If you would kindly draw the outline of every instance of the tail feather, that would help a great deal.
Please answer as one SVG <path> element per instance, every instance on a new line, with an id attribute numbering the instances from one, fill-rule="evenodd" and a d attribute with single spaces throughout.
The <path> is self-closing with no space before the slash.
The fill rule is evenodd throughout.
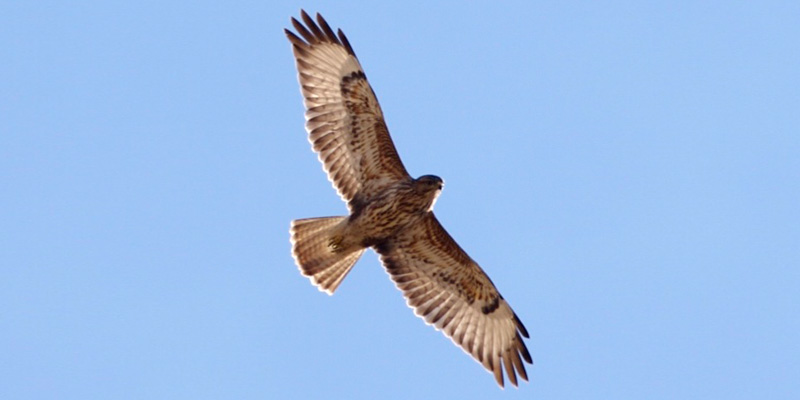
<path id="1" fill-rule="evenodd" d="M 313 284 L 323 291 L 332 294 L 366 249 L 356 249 L 348 251 L 334 252 L 330 244 L 332 234 L 337 225 L 347 217 L 322 217 L 296 220 L 292 221 L 290 230 L 293 256 L 302 274 L 310 278 Z"/>

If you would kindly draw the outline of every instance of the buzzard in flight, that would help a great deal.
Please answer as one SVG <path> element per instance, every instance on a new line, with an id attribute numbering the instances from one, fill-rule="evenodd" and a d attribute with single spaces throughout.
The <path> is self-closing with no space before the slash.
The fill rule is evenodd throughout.
<path id="1" fill-rule="evenodd" d="M 291 239 L 293 256 L 301 271 L 320 290 L 332 294 L 366 249 L 371 247 L 379 254 L 383 265 L 417 315 L 442 332 L 491 372 L 499 385 L 503 386 L 503 367 L 512 385 L 517 386 L 517 375 L 528 380 L 523 361 L 533 363 L 522 337 L 529 337 L 526 329 L 485 273 L 460 247 L 441 225 L 432 212 L 433 205 L 443 186 L 442 179 L 432 174 L 413 179 L 403 166 L 391 139 L 376 97 L 349 42 L 340 29 L 336 34 L 318 13 L 315 20 L 301 10 L 302 23 L 293 17 L 291 21 L 297 33 L 284 30 L 293 48 L 305 109 L 306 126 L 310 141 L 333 185 L 349 208 L 349 216 L 300 219 L 291 222 Z"/>

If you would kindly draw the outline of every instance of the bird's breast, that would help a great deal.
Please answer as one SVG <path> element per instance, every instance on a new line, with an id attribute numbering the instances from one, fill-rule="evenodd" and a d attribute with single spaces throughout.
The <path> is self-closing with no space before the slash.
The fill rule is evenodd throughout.
<path id="1" fill-rule="evenodd" d="M 428 212 L 429 201 L 410 188 L 401 187 L 391 187 L 363 204 L 362 208 L 351 215 L 350 226 L 353 233 L 369 241 L 380 241 L 392 236 L 399 230 L 419 220 Z"/>

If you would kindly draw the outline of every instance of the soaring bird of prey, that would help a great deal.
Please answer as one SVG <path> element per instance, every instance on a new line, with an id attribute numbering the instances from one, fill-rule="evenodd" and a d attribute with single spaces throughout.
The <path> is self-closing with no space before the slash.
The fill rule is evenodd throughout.
<path id="1" fill-rule="evenodd" d="M 291 22 L 296 31 L 284 30 L 294 53 L 305 109 L 306 127 L 313 150 L 317 152 L 329 179 L 349 208 L 349 216 L 298 219 L 291 222 L 292 254 L 302 274 L 321 290 L 332 294 L 367 248 L 375 249 L 388 273 L 417 315 L 442 332 L 493 374 L 498 384 L 503 387 L 503 367 L 510 382 L 517 387 L 517 375 L 528 380 L 523 361 L 533 363 L 522 337 L 528 338 L 527 330 L 486 274 L 448 234 L 434 215 L 432 208 L 443 187 L 443 179 L 433 175 L 424 175 L 415 179 L 409 175 L 400 159 L 388 132 L 379 103 L 349 42 L 341 30 L 336 33 L 318 13 L 315 21 L 301 9 L 302 22 L 292 17 Z"/>

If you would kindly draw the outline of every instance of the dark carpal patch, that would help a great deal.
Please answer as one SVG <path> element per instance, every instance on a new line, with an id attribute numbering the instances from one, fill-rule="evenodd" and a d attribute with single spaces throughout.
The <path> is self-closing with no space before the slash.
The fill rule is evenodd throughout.
<path id="1" fill-rule="evenodd" d="M 488 314 L 493 312 L 499 307 L 499 303 L 500 297 L 498 296 L 499 297 L 494 297 L 492 301 L 488 304 L 483 306 L 481 310 L 484 314 Z"/>

